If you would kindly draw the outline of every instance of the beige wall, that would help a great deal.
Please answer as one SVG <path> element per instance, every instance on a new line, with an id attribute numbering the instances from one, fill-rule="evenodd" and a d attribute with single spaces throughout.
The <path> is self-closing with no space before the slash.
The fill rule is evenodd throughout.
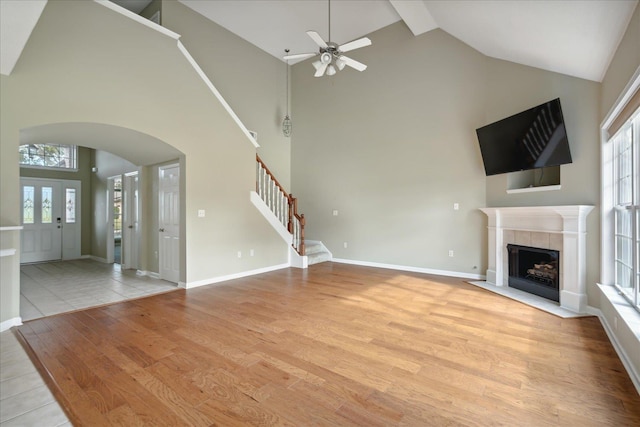
<path id="1" fill-rule="evenodd" d="M 140 13 L 140 15 L 148 19 L 152 19 L 151 18 L 156 12 L 160 12 L 160 22 L 162 25 L 162 0 L 152 0 L 150 4 L 143 9 Z"/>
<path id="2" fill-rule="evenodd" d="M 486 235 L 484 215 L 477 208 L 485 206 L 485 176 L 474 130 L 484 124 L 485 80 L 485 57 L 439 29 L 415 38 L 403 23 L 399 22 L 369 35 L 374 45 L 356 51 L 351 56 L 369 66 L 363 73 L 348 68 L 332 77 L 314 78 L 310 60 L 293 66 L 293 105 L 297 126 L 293 137 L 292 172 L 294 193 L 300 197 L 300 207 L 307 219 L 307 238 L 322 240 L 337 258 L 392 264 L 483 275 L 486 263 Z M 459 203 L 460 209 L 454 212 L 453 203 Z M 448 250 L 454 250 L 454 258 L 448 256 Z M 331 214 L 334 209 L 339 211 L 338 217 Z"/>
<path id="3" fill-rule="evenodd" d="M 81 182 L 81 255 L 88 255 L 92 253 L 92 225 L 93 221 L 92 212 L 92 189 L 91 162 L 92 150 L 86 147 L 78 147 L 77 171 L 72 171 L 30 168 L 20 168 L 20 177 L 26 177 L 56 179 L 69 180 L 77 180 Z"/>
<path id="4" fill-rule="evenodd" d="M 110 153 L 100 150 L 95 150 L 94 152 L 92 165 L 97 167 L 98 171 L 94 175 L 92 182 L 91 192 L 93 201 L 93 225 L 91 230 L 92 246 L 91 254 L 96 257 L 103 259 L 107 259 L 107 246 L 111 243 L 107 241 L 107 235 L 108 231 L 107 224 L 107 201 L 108 178 L 126 173 L 138 171 L 138 167 L 130 162 Z M 141 245 L 141 251 L 153 250 L 146 245 Z"/>
<path id="5" fill-rule="evenodd" d="M 487 96 L 484 106 L 486 124 L 490 123 L 556 98 L 560 97 L 573 163 L 560 166 L 561 190 L 527 193 L 507 194 L 509 174 L 490 176 L 486 178 L 486 206 L 518 206 L 569 205 L 578 204 L 595 206 L 587 219 L 587 291 L 590 305 L 598 306 L 598 293 L 595 286 L 599 276 L 599 243 L 600 153 L 598 139 L 598 116 L 600 87 L 598 83 L 504 61 L 487 58 L 486 67 L 486 79 Z"/>
<path id="6" fill-rule="evenodd" d="M 631 18 L 628 28 L 620 43 L 616 52 L 612 59 L 602 82 L 600 117 L 599 124 L 609 112 L 634 73 L 640 65 L 640 6 L 636 5 L 635 11 Z"/>
<path id="7" fill-rule="evenodd" d="M 0 189 L 2 226 L 19 224 L 17 151 L 20 129 L 48 123 L 102 123 L 133 130 L 156 137 L 184 153 L 184 199 L 182 213 L 185 221 L 183 258 L 185 266 L 180 280 L 193 282 L 280 264 L 287 262 L 288 248 L 250 203 L 249 194 L 255 187 L 255 149 L 180 53 L 175 41 L 123 17 L 94 2 L 58 1 L 48 3 L 12 75 L 1 77 L 0 155 L 2 164 Z M 130 148 L 125 140 L 111 142 L 108 147 L 95 146 L 120 156 Z M 237 259 L 239 249 L 246 253 L 253 248 L 256 256 Z M 207 210 L 206 218 L 197 218 L 198 208 Z M 6 319 L 3 306 L 0 320 Z M 152 146 L 135 148 L 154 150 Z"/>
<path id="8" fill-rule="evenodd" d="M 258 153 L 285 188 L 290 191 L 291 182 L 290 175 L 291 140 L 282 136 L 281 123 L 285 115 L 286 105 L 286 64 L 247 42 L 175 0 L 163 0 L 162 11 L 162 22 L 165 27 L 180 34 L 182 42 L 187 48 L 249 130 L 257 132 L 260 146 Z"/>
<path id="9" fill-rule="evenodd" d="M 370 66 L 363 74 L 349 69 L 332 77 L 314 78 L 310 61 L 294 65 L 293 107 L 302 123 L 294 136 L 292 165 L 294 190 L 301 198 L 301 208 L 307 217 L 309 238 L 323 240 L 336 257 L 472 274 L 484 274 L 486 267 L 486 220 L 477 208 L 488 206 L 563 204 L 599 204 L 598 108 L 599 84 L 486 57 L 439 29 L 414 38 L 404 24 L 397 23 L 370 35 L 374 46 L 356 51 L 352 56 Z M 474 129 L 560 96 L 567 123 L 574 164 L 562 167 L 562 191 L 529 195 L 506 195 L 506 175 L 486 178 Z M 598 273 L 598 215 L 596 211 L 589 217 L 589 284 L 595 284 Z M 460 203 L 460 211 L 453 211 L 452 203 Z M 332 216 L 332 209 L 339 209 L 339 217 Z M 448 257 L 448 249 L 454 250 L 454 258 Z"/>

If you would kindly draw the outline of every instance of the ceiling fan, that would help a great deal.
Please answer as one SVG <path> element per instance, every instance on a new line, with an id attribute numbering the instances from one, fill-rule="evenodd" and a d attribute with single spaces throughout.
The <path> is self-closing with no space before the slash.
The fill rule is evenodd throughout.
<path id="1" fill-rule="evenodd" d="M 316 70 L 314 77 L 320 77 L 326 74 L 331 76 L 336 74 L 336 68 L 341 71 L 346 65 L 360 71 L 364 71 L 368 66 L 344 55 L 344 53 L 363 47 L 371 45 L 371 40 L 365 37 L 340 45 L 330 41 L 331 37 L 331 2 L 328 0 L 329 30 L 329 41 L 325 42 L 323 38 L 315 31 L 306 31 L 307 35 L 319 46 L 319 52 L 315 53 L 307 53 L 293 54 L 284 56 L 284 60 L 306 59 L 320 54 L 320 59 L 312 64 Z"/>

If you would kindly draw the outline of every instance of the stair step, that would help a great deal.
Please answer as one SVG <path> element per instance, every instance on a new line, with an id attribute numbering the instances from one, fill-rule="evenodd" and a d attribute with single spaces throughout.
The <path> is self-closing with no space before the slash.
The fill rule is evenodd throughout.
<path id="1" fill-rule="evenodd" d="M 331 260 L 331 256 L 329 252 L 323 251 L 319 252 L 315 252 L 311 254 L 307 254 L 308 260 L 308 265 L 319 264 L 317 263 L 325 262 Z"/>
<path id="2" fill-rule="evenodd" d="M 321 252 L 324 250 L 322 245 L 317 243 L 309 243 L 305 245 L 305 255 L 310 255 L 316 253 Z"/>

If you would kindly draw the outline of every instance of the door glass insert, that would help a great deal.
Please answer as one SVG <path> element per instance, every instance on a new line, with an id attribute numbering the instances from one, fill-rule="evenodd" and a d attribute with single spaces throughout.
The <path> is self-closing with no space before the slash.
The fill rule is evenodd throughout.
<path id="1" fill-rule="evenodd" d="M 66 219 L 66 223 L 76 223 L 76 190 L 72 188 L 66 188 L 65 197 Z"/>
<path id="2" fill-rule="evenodd" d="M 53 192 L 52 187 L 42 187 L 42 207 L 41 205 L 42 210 L 41 223 L 46 224 L 52 223 L 52 202 Z"/>
<path id="3" fill-rule="evenodd" d="M 34 202 L 35 190 L 33 186 L 23 186 L 23 224 L 34 224 Z"/>

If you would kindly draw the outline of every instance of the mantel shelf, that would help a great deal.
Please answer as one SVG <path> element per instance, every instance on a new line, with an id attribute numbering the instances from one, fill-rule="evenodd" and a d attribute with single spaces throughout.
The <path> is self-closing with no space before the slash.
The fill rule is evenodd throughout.
<path id="1" fill-rule="evenodd" d="M 508 189 L 505 191 L 509 194 L 524 193 L 534 192 L 551 191 L 559 190 L 562 188 L 560 184 L 557 185 L 540 186 L 534 187 L 529 187 L 512 189 Z"/>

